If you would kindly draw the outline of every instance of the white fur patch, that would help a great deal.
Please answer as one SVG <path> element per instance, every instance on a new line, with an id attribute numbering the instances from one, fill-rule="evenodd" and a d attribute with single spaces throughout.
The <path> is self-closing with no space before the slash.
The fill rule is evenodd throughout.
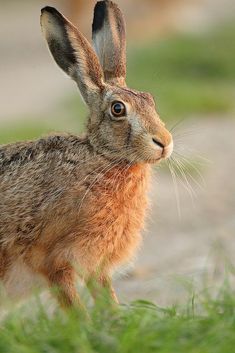
<path id="1" fill-rule="evenodd" d="M 142 132 L 143 128 L 140 120 L 138 116 L 139 115 L 133 114 L 132 114 L 128 116 L 129 123 L 131 124 L 132 130 L 134 134 L 140 134 L 138 133 Z"/>
<path id="2" fill-rule="evenodd" d="M 173 143 L 173 139 L 170 144 L 164 148 L 164 158 L 169 158 L 171 155 L 173 151 L 174 144 Z"/>

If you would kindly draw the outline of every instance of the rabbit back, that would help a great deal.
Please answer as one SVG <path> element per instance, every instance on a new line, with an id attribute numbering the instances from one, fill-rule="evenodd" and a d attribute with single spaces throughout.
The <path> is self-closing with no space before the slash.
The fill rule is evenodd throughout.
<path id="1" fill-rule="evenodd" d="M 18 241 L 34 241 L 41 231 L 42 225 L 45 220 L 45 214 L 51 209 L 52 212 L 55 203 L 61 196 L 73 183 L 77 182 L 85 176 L 85 168 L 78 168 L 79 162 L 89 159 L 87 146 L 83 139 L 70 135 L 53 135 L 33 142 L 19 143 L 7 145 L 0 148 L 0 191 L 1 195 L 0 204 L 0 244 L 13 244 Z"/>

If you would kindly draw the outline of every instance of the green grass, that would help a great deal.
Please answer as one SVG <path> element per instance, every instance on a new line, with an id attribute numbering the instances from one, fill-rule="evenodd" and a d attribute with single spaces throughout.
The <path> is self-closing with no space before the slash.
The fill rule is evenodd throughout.
<path id="1" fill-rule="evenodd" d="M 129 305 L 113 308 L 105 300 L 89 310 L 90 319 L 85 318 L 79 310 L 67 313 L 57 308 L 54 314 L 48 315 L 42 306 L 36 311 L 32 312 L 32 307 L 26 309 L 22 308 L 10 313 L 1 325 L 0 330 L 0 353 L 96 353 L 151 353 L 230 353 L 234 352 L 235 340 L 235 297 L 232 291 L 223 289 L 215 298 L 206 295 L 202 298 L 193 297 L 185 307 L 160 308 L 151 303 L 143 301 L 135 302 Z"/>

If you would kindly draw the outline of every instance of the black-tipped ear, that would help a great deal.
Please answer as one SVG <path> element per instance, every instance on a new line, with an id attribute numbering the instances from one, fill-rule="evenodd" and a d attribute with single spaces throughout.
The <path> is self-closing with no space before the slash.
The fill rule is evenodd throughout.
<path id="1" fill-rule="evenodd" d="M 45 20 L 43 16 L 50 13 L 51 17 L 47 17 L 47 22 L 48 20 L 47 26 L 54 26 L 56 29 L 46 34 L 46 37 L 49 48 L 56 62 L 61 68 L 63 70 L 68 74 L 71 67 L 76 64 L 76 58 L 75 51 L 70 42 L 66 30 L 66 20 L 56 9 L 52 7 L 46 6 L 41 11 L 42 16 L 41 17 L 41 23 L 42 27 Z"/>
<path id="2" fill-rule="evenodd" d="M 41 10 L 41 23 L 42 29 L 53 57 L 58 65 L 74 80 L 76 81 L 83 97 L 87 104 L 91 105 L 104 86 L 104 81 L 103 72 L 98 59 L 94 51 L 89 43 L 83 35 L 78 31 L 76 27 L 54 8 L 47 6 Z"/>
<path id="3" fill-rule="evenodd" d="M 92 32 L 94 36 L 98 31 L 102 30 L 102 28 L 104 24 L 105 19 L 107 16 L 107 5 L 106 1 L 99 1 L 98 3 L 97 1 L 94 11 L 94 16 L 92 26 Z"/>
<path id="4" fill-rule="evenodd" d="M 92 27 L 92 34 L 93 44 L 103 69 L 106 81 L 109 81 L 125 85 L 126 69 L 126 31 L 124 18 L 121 11 L 116 4 L 111 1 L 106 0 L 97 2 L 94 11 L 94 17 Z"/>

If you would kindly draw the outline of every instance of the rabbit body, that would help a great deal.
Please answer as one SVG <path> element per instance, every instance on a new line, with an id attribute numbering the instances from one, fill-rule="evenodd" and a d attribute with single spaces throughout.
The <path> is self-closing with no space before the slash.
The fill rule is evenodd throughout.
<path id="1" fill-rule="evenodd" d="M 54 272 L 72 262 L 82 271 L 82 275 L 87 278 L 99 268 L 106 273 L 110 273 L 111 269 L 129 259 L 140 242 L 140 236 L 139 231 L 143 224 L 146 205 L 146 188 L 150 167 L 146 164 L 134 165 L 115 163 L 111 162 L 95 152 L 86 137 L 80 137 L 69 135 L 55 135 L 36 141 L 3 146 L 0 150 L 0 197 L 0 274 L 3 280 L 7 281 L 14 265 L 18 261 L 29 267 L 30 271 L 49 277 L 50 268 Z M 11 285 L 15 288 L 14 280 Z"/>
<path id="2" fill-rule="evenodd" d="M 127 88 L 125 81 L 126 75 L 126 52 L 125 23 L 120 9 L 111 1 L 106 0 L 96 3 L 92 28 L 93 48 L 80 31 L 53 7 L 42 8 L 41 21 L 42 29 L 52 55 L 56 62 L 77 84 L 81 94 L 90 111 L 85 135 L 81 137 L 62 134 L 49 136 L 36 141 L 0 146 L 0 277 L 9 293 L 21 292 L 32 279 L 50 286 L 55 286 L 59 288 L 58 296 L 61 303 L 65 306 L 80 302 L 75 283 L 76 276 L 82 277 L 87 283 L 93 296 L 97 297 L 97 289 L 91 283 L 94 278 L 100 283 L 101 287 L 106 287 L 116 301 L 110 278 L 112 270 L 119 265 L 129 260 L 140 243 L 140 231 L 143 227 L 147 202 L 146 194 L 150 170 L 150 165 L 170 156 L 173 146 L 172 137 L 157 114 L 154 99 L 150 94 Z"/>

